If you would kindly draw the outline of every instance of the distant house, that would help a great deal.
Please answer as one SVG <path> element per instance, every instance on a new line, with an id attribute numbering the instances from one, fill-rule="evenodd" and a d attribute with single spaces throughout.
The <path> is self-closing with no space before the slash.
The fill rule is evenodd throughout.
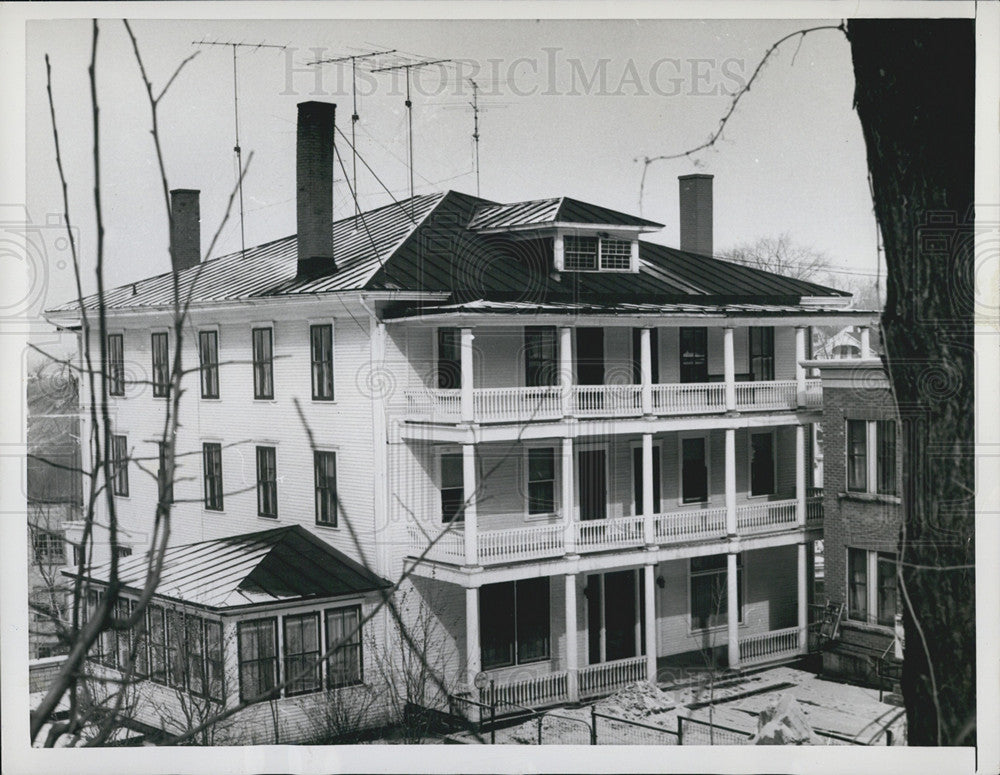
<path id="1" fill-rule="evenodd" d="M 873 353 L 878 354 L 877 348 L 873 347 L 870 342 L 871 328 L 865 327 L 850 326 L 839 329 L 827 338 L 817 337 L 819 341 L 814 344 L 812 357 L 819 359 L 867 358 Z"/>
<path id="2" fill-rule="evenodd" d="M 172 486 L 154 474 L 175 336 L 172 327 L 173 272 L 106 291 L 115 496 L 119 522 L 135 546 L 123 594 L 128 606 L 140 587 L 158 499 L 173 499 L 168 577 L 157 591 L 137 653 L 149 683 L 230 704 L 275 695 L 274 707 L 255 701 L 245 717 L 244 738 L 269 741 L 263 728 L 273 716 L 283 743 L 307 737 L 301 721 L 373 682 L 391 620 L 380 601 L 391 580 L 412 604 L 403 615 L 431 618 L 440 684 L 448 693 L 477 698 L 491 680 L 500 698 L 532 706 L 597 697 L 638 679 L 655 679 L 662 664 L 710 653 L 733 669 L 804 654 L 812 543 L 822 536 L 823 498 L 813 487 L 807 438 L 824 411 L 821 384 L 803 368 L 810 326 L 864 325 L 870 316 L 848 309 L 850 294 L 712 258 L 712 176 L 681 178 L 681 250 L 641 239 L 662 226 L 646 219 L 566 197 L 503 204 L 452 191 L 422 195 L 332 223 L 332 105 L 299 105 L 298 234 L 199 264 L 197 191 L 174 191 L 176 280 L 193 299 L 181 353 L 186 367 L 199 366 L 180 404 L 178 476 Z M 129 663 L 129 639 L 122 634 L 96 656 L 110 671 Z M 109 580 L 104 557 L 83 573 L 95 601 Z M 149 384 L 129 386 L 122 363 L 127 359 L 148 368 Z M 75 303 L 49 313 L 69 325 L 79 313 Z M 328 653 L 304 679 L 296 671 Z M 405 674 L 379 695 L 406 688 Z M 353 573 L 358 585 L 345 588 L 338 580 Z"/>
<path id="3" fill-rule="evenodd" d="M 897 588 L 897 556 L 902 518 L 900 502 L 901 484 L 900 424 L 887 377 L 879 358 L 806 361 L 820 371 L 823 391 L 824 491 L 824 593 L 830 604 L 843 607 L 838 634 L 823 652 L 823 672 L 865 682 L 875 681 L 880 661 L 899 652 L 897 617 L 901 611 Z"/>

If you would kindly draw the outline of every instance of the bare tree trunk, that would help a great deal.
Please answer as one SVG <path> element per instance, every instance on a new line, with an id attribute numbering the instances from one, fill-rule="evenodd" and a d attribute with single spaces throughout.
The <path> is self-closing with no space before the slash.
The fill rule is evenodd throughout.
<path id="1" fill-rule="evenodd" d="M 885 353 L 904 429 L 903 532 L 901 539 L 900 601 L 904 611 L 906 644 L 902 683 L 910 745 L 975 744 L 974 471 L 974 361 L 972 319 L 975 37 L 973 20 L 857 20 L 848 24 L 856 82 L 855 100 L 865 139 L 876 215 L 883 236 L 888 272 L 887 299 L 883 320 Z"/>

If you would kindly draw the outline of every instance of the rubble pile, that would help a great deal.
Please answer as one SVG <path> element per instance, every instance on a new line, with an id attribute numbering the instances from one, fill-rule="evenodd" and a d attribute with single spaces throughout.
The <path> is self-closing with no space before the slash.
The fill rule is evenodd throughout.
<path id="1" fill-rule="evenodd" d="M 615 694 L 597 703 L 596 708 L 598 712 L 627 719 L 645 719 L 653 715 L 663 713 L 670 710 L 674 707 L 672 696 L 662 691 L 654 684 L 648 681 L 639 681 L 625 687 Z"/>
<path id="2" fill-rule="evenodd" d="M 791 694 L 785 693 L 771 700 L 759 713 L 757 734 L 750 742 L 755 745 L 819 745 L 823 744 L 813 732 L 799 704 Z"/>

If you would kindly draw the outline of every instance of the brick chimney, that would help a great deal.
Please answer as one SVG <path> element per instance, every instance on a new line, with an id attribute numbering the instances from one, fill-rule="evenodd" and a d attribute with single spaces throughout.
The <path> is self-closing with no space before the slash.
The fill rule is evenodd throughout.
<path id="1" fill-rule="evenodd" d="M 296 163 L 297 201 L 297 276 L 315 276 L 335 272 L 332 229 L 333 217 L 333 174 L 334 158 L 335 104 L 315 101 L 298 103 Z"/>
<path id="2" fill-rule="evenodd" d="M 172 270 L 176 272 L 197 265 L 201 260 L 199 190 L 181 189 L 170 190 L 171 208 L 171 220 L 170 239 Z"/>
<path id="3" fill-rule="evenodd" d="M 691 174 L 679 176 L 680 250 L 709 256 L 713 256 L 713 174 Z"/>

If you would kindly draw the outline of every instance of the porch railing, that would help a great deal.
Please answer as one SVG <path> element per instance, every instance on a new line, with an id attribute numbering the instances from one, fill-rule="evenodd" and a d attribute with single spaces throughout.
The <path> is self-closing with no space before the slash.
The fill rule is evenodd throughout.
<path id="1" fill-rule="evenodd" d="M 574 413 L 581 417 L 604 416 L 641 416 L 641 389 L 640 385 L 624 384 L 622 385 L 578 385 L 573 387 L 573 403 Z"/>
<path id="2" fill-rule="evenodd" d="M 485 422 L 524 421 L 554 419 L 561 417 L 563 413 L 561 398 L 561 389 L 557 386 L 523 388 L 491 388 L 477 389 L 473 391 L 474 414 L 477 421 Z"/>
<path id="3" fill-rule="evenodd" d="M 744 532 L 754 532 L 768 530 L 795 524 L 797 519 L 797 505 L 795 500 L 789 500 L 766 502 L 742 506 L 737 509 L 737 530 Z"/>
<path id="4" fill-rule="evenodd" d="M 796 626 L 739 639 L 739 652 L 741 663 L 746 664 L 773 660 L 797 654 L 799 650 L 800 627 Z"/>
<path id="5" fill-rule="evenodd" d="M 781 381 L 745 382 L 739 382 L 735 384 L 736 402 L 736 410 L 763 409 L 794 409 L 798 404 L 797 383 L 794 379 Z"/>
<path id="6" fill-rule="evenodd" d="M 611 693 L 631 683 L 646 679 L 646 657 L 639 656 L 590 665 L 580 669 L 578 675 L 580 699 L 585 699 Z"/>
<path id="7" fill-rule="evenodd" d="M 478 536 L 478 559 L 481 564 L 492 564 L 518 560 L 562 555 L 564 551 L 564 542 L 565 528 L 560 522 L 556 524 L 486 531 L 479 531 Z"/>
<path id="8" fill-rule="evenodd" d="M 679 541 L 723 536 L 726 532 L 726 508 L 721 508 L 677 511 L 658 514 L 654 516 L 654 539 L 659 543 L 668 543 Z"/>
<path id="9" fill-rule="evenodd" d="M 418 557 L 426 550 L 425 559 L 447 563 L 461 564 L 464 560 L 464 532 L 460 526 L 453 526 L 443 532 L 436 526 L 432 529 L 424 529 L 420 526 L 411 523 L 407 527 L 412 556 Z M 433 545 L 427 548 L 433 540 Z"/>
<path id="10" fill-rule="evenodd" d="M 567 674 L 564 670 L 508 683 L 498 683 L 494 685 L 494 697 L 498 706 L 506 704 L 530 708 L 567 701 L 568 697 Z M 480 702 L 488 703 L 490 690 L 487 686 L 479 691 Z"/>
<path id="11" fill-rule="evenodd" d="M 449 423 L 458 423 L 461 419 L 461 391 L 457 389 L 437 389 L 426 388 L 405 392 L 407 412 L 410 417 L 422 420 Z"/>
<path id="12" fill-rule="evenodd" d="M 806 381 L 806 389 L 804 402 L 806 407 L 811 408 L 820 408 L 822 405 L 822 381 L 819 379 L 810 379 Z"/>
<path id="13" fill-rule="evenodd" d="M 806 516 L 807 524 L 814 525 L 822 522 L 824 515 L 824 505 L 822 493 L 820 489 L 820 495 L 814 495 L 807 497 L 806 512 Z"/>
<path id="14" fill-rule="evenodd" d="M 652 384 L 652 410 L 655 415 L 673 415 L 699 413 L 720 412 L 725 411 L 725 385 L 721 383 L 682 383 L 678 384 Z"/>
<path id="15" fill-rule="evenodd" d="M 575 522 L 575 529 L 576 547 L 578 551 L 600 551 L 605 549 L 622 548 L 642 545 L 644 541 L 643 525 L 644 519 L 643 515 L 618 518 L 580 521 Z"/>

